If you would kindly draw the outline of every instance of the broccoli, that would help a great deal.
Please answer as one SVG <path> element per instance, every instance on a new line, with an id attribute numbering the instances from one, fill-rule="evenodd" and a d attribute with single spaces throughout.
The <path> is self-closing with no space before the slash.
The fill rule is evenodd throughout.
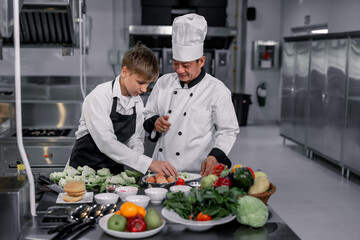
<path id="1" fill-rule="evenodd" d="M 97 175 L 102 176 L 112 176 L 112 175 L 109 169 L 107 168 L 104 168 L 97 170 Z"/>

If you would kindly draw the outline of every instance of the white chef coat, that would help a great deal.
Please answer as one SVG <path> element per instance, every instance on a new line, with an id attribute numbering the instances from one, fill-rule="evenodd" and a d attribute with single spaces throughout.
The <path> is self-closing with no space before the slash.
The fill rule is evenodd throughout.
<path id="1" fill-rule="evenodd" d="M 100 84 L 86 96 L 82 108 L 82 112 L 78 129 L 75 134 L 77 139 L 82 137 L 89 133 L 102 153 L 103 153 L 113 160 L 117 162 L 128 166 L 143 173 L 146 173 L 152 161 L 152 159 L 142 154 L 144 150 L 143 142 L 145 133 L 143 127 L 144 117 L 143 113 L 144 109 L 143 102 L 140 96 L 133 96 L 127 97 L 122 95 L 119 82 L 120 76 L 116 78 L 112 89 L 112 81 Z M 132 115 L 134 105 L 136 109 L 136 128 L 135 132 L 128 141 L 124 144 L 117 140 L 117 138 L 114 132 L 113 124 L 110 117 L 114 97 L 118 98 L 116 111 L 124 115 Z"/>
<path id="2" fill-rule="evenodd" d="M 176 73 L 171 73 L 162 76 L 156 83 L 148 99 L 144 114 L 146 119 L 150 118 L 156 115 L 162 116 L 169 115 L 168 121 L 172 124 L 169 130 L 161 135 L 154 150 L 153 158 L 158 160 L 169 161 L 179 171 L 192 171 L 201 169 L 201 165 L 213 148 L 218 148 L 228 155 L 236 139 L 239 129 L 238 123 L 231 97 L 231 93 L 227 87 L 219 80 L 208 74 L 197 84 L 188 89 L 186 83 L 182 89 L 180 81 Z"/>

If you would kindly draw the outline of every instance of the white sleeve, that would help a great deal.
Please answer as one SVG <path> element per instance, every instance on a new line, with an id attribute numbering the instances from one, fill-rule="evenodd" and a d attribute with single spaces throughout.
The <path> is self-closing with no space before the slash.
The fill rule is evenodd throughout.
<path id="1" fill-rule="evenodd" d="M 231 92 L 227 89 L 225 89 L 220 91 L 222 94 L 216 97 L 216 100 L 214 101 L 212 117 L 214 122 L 216 125 L 214 148 L 218 148 L 222 150 L 226 155 L 228 155 L 236 139 L 236 137 L 240 130 L 239 127 L 234 107 L 232 101 L 231 96 Z"/>
<path id="2" fill-rule="evenodd" d="M 131 149 L 122 143 L 118 141 L 114 132 L 113 125 L 110 116 L 112 101 L 111 93 L 103 89 L 94 89 L 87 97 L 84 102 L 83 110 L 83 114 L 86 124 L 88 130 L 100 151 L 116 162 L 126 165 L 143 173 L 146 173 L 152 161 L 152 159 L 145 156 L 138 152 Z"/>

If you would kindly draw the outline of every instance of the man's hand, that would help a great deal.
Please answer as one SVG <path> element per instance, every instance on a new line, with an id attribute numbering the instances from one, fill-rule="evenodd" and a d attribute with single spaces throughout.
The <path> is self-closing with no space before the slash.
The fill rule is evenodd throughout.
<path id="1" fill-rule="evenodd" d="M 156 173 L 160 173 L 169 176 L 177 176 L 177 171 L 173 165 L 170 162 L 166 161 L 153 160 L 149 168 L 149 170 L 150 170 Z"/>
<path id="2" fill-rule="evenodd" d="M 169 130 L 169 129 L 171 125 L 169 121 L 168 122 L 169 117 L 167 114 L 166 116 L 162 116 L 158 118 L 155 122 L 154 127 L 157 132 L 163 133 Z"/>
<path id="3" fill-rule="evenodd" d="M 218 162 L 217 162 L 216 158 L 212 156 L 208 156 L 203 162 L 201 166 L 201 173 L 202 177 L 206 176 L 212 173 L 213 169 Z"/>

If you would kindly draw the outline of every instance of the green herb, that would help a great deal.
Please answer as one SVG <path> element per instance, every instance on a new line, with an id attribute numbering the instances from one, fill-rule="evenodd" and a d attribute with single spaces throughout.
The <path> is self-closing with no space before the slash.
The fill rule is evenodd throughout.
<path id="1" fill-rule="evenodd" d="M 238 196 L 242 195 L 246 195 L 246 193 L 238 188 L 234 186 L 230 191 L 228 186 L 206 189 L 196 189 L 198 188 L 191 189 L 189 196 L 187 198 L 182 192 L 170 193 L 172 192 L 167 193 L 167 200 L 163 203 L 168 210 L 172 209 L 183 218 L 195 220 L 198 214 L 202 212 L 211 216 L 213 220 L 217 220 L 230 214 L 236 215 L 237 201 Z"/>

